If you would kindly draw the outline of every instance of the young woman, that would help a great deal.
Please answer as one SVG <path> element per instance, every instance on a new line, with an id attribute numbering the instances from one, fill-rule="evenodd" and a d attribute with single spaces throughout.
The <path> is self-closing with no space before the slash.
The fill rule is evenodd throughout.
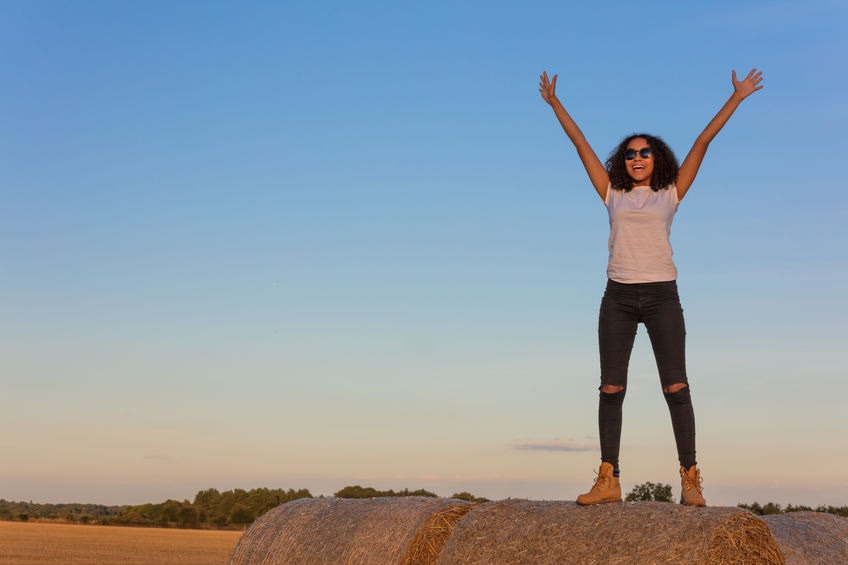
<path id="1" fill-rule="evenodd" d="M 540 76 L 541 96 L 553 109 L 562 127 L 574 145 L 592 184 L 608 209 L 610 225 L 608 279 L 600 310 L 598 327 L 601 374 L 599 409 L 599 432 L 602 462 L 591 490 L 577 498 L 577 504 L 588 505 L 621 500 L 618 462 L 622 415 L 629 359 L 639 322 L 646 326 L 652 345 L 665 398 L 670 412 L 679 457 L 683 504 L 704 507 L 700 474 L 695 457 L 695 424 L 685 365 L 685 325 L 676 285 L 677 271 L 673 262 L 669 236 L 674 213 L 693 182 L 710 143 L 745 98 L 761 88 L 762 74 L 753 68 L 742 81 L 732 72 L 733 94 L 700 134 L 680 167 L 674 154 L 661 139 L 647 134 L 630 135 L 614 150 L 605 164 L 601 163 L 579 128 L 555 96 L 556 74 L 550 82 L 546 72 Z"/>

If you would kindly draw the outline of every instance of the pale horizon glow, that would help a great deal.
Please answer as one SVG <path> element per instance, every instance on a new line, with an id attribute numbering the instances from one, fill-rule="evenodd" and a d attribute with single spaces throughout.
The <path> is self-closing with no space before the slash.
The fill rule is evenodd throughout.
<path id="1" fill-rule="evenodd" d="M 0 430 L 0 499 L 125 504 L 190 499 L 202 488 L 303 488 L 327 496 L 347 485 L 431 490 L 444 497 L 463 490 L 489 498 L 573 499 L 591 486 L 597 466 L 597 312 L 606 276 L 608 218 L 572 147 L 537 90 L 540 72 L 559 73 L 557 93 L 603 161 L 619 140 L 635 130 L 657 133 L 683 158 L 694 139 L 731 93 L 731 71 L 763 70 L 765 87 L 746 100 L 715 140 L 675 219 L 671 235 L 687 327 L 687 364 L 697 422 L 698 454 L 708 503 L 848 504 L 848 449 L 844 409 L 848 386 L 844 338 L 848 187 L 839 165 L 846 152 L 846 4 L 834 1 L 683 4 L 661 1 L 634 10 L 618 4 L 509 3 L 255 4 L 239 6 L 223 2 L 68 3 L 15 0 L 0 5 L 0 69 L 6 79 L 0 101 L 4 134 L 0 145 Z M 648 481 L 680 486 L 674 441 L 647 334 L 640 326 L 631 363 L 621 453 L 623 489 Z"/>

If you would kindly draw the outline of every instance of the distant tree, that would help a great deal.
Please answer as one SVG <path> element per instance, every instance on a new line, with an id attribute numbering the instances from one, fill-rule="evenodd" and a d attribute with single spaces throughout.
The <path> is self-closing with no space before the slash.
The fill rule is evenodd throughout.
<path id="1" fill-rule="evenodd" d="M 220 527 L 225 526 L 227 523 L 228 516 L 218 515 L 214 515 L 209 521 L 213 524 Z"/>
<path id="2" fill-rule="evenodd" d="M 424 489 L 418 489 L 414 491 L 410 491 L 407 488 L 394 494 L 394 496 L 418 496 L 438 498 L 438 495 L 432 492 L 428 491 Z M 387 492 L 391 492 L 391 490 Z"/>
<path id="3" fill-rule="evenodd" d="M 354 486 L 346 486 L 335 493 L 334 496 L 340 498 L 351 498 L 355 499 L 366 498 L 371 498 L 381 496 L 380 492 L 373 488 L 369 487 L 361 487 L 359 484 Z"/>
<path id="4" fill-rule="evenodd" d="M 240 504 L 248 508 L 249 508 L 248 494 L 244 489 L 235 489 L 222 492 L 213 515 L 220 516 L 229 517 L 236 504 Z"/>
<path id="5" fill-rule="evenodd" d="M 287 498 L 287 501 L 304 498 L 312 498 L 312 495 L 308 489 L 300 489 L 296 491 L 292 489 L 288 489 L 286 494 Z"/>
<path id="6" fill-rule="evenodd" d="M 635 486 L 626 496 L 625 500 L 629 502 L 638 501 L 647 501 L 672 502 L 672 489 L 670 485 L 659 483 L 646 482 Z"/>
<path id="7" fill-rule="evenodd" d="M 783 511 L 786 513 L 794 512 L 807 511 L 813 511 L 813 508 L 803 505 L 797 505 L 787 504 Z"/>
<path id="8" fill-rule="evenodd" d="M 197 511 L 194 507 L 189 504 L 188 505 L 184 503 L 180 509 L 178 515 L 178 520 L 181 525 L 185 527 L 196 526 L 199 520 Z"/>
<path id="9" fill-rule="evenodd" d="M 770 502 L 762 507 L 762 515 L 771 515 L 778 514 L 782 513 L 781 504 Z"/>
<path id="10" fill-rule="evenodd" d="M 151 521 L 136 507 L 130 507 L 122 512 L 119 516 L 116 517 L 116 521 L 128 524 L 143 524 L 148 523 Z"/>
<path id="11" fill-rule="evenodd" d="M 463 500 L 476 503 L 481 503 L 488 502 L 491 500 L 481 497 L 477 497 L 468 492 L 462 492 L 460 493 L 456 493 L 451 496 L 451 498 L 456 499 Z"/>
<path id="12" fill-rule="evenodd" d="M 174 500 L 169 499 L 169 500 L 162 504 L 160 512 L 160 522 L 177 522 L 180 510 L 180 503 Z"/>
<path id="13" fill-rule="evenodd" d="M 753 504 L 749 504 L 741 503 L 737 504 L 737 508 L 738 507 L 749 510 L 751 512 L 756 515 L 763 515 L 763 511 L 762 507 L 756 500 Z"/>
<path id="14" fill-rule="evenodd" d="M 286 494 L 280 491 L 272 491 L 267 488 L 255 488 L 248 491 L 248 506 L 254 515 L 258 517 L 282 502 L 281 500 Z"/>
<path id="15" fill-rule="evenodd" d="M 220 492 L 214 488 L 199 491 L 195 496 L 193 503 L 195 506 L 209 510 L 214 509 L 220 498 Z"/>
<path id="16" fill-rule="evenodd" d="M 234 504 L 234 506 L 229 516 L 229 522 L 233 524 L 246 524 L 250 523 L 254 520 L 254 516 L 248 507 L 241 503 Z"/>

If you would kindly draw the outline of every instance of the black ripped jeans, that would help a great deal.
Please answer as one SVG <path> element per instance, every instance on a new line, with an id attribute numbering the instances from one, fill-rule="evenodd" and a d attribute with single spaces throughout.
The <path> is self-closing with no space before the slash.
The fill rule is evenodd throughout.
<path id="1" fill-rule="evenodd" d="M 618 468 L 623 402 L 626 391 L 628 366 L 638 324 L 643 323 L 648 331 L 663 389 L 678 382 L 688 384 L 685 363 L 685 324 L 675 281 L 627 284 L 609 280 L 601 303 L 598 328 L 601 372 L 601 386 L 610 385 L 624 388 L 615 394 L 601 391 L 599 405 L 599 426 L 602 460 Z M 664 393 L 671 417 L 681 466 L 688 468 L 695 463 L 695 424 L 689 386 L 673 393 Z"/>

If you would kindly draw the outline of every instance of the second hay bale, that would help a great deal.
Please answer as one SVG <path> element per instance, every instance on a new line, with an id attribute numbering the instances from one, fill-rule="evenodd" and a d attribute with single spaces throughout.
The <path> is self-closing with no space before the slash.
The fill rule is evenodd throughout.
<path id="1" fill-rule="evenodd" d="M 468 564 L 495 564 L 616 563 L 739 563 L 784 564 L 783 557 L 766 524 L 747 511 L 735 508 L 718 507 L 694 508 L 659 502 L 620 503 L 581 507 L 572 502 L 550 501 L 506 500 L 477 506 L 457 524 L 436 563 L 441 565 Z"/>

